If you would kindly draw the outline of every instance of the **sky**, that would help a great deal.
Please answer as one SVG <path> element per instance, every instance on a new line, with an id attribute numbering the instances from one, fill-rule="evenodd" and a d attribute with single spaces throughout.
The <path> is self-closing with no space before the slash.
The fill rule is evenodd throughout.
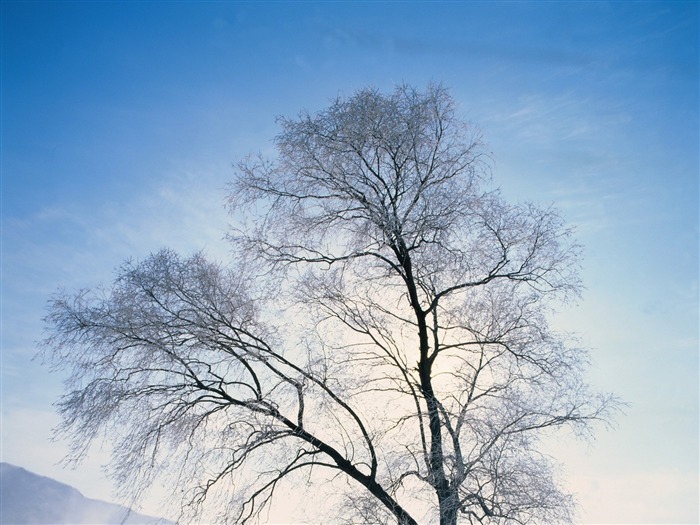
<path id="1" fill-rule="evenodd" d="M 88 496 L 114 501 L 111 484 L 100 471 L 110 443 L 96 445 L 88 461 L 73 471 L 59 465 L 67 444 L 49 441 L 57 418 L 52 405 L 62 393 L 62 377 L 35 360 L 47 299 L 55 292 L 109 283 L 121 261 L 142 258 L 166 245 L 187 254 L 201 249 L 214 259 L 227 258 L 225 196 L 235 163 L 250 152 L 272 153 L 277 117 L 324 109 L 331 99 L 370 85 L 386 92 L 402 82 L 421 87 L 437 81 L 449 88 L 463 116 L 479 126 L 494 158 L 493 179 L 509 200 L 553 203 L 576 230 L 585 252 L 582 277 L 587 288 L 580 303 L 561 312 L 555 326 L 575 332 L 592 353 L 591 383 L 603 391 L 614 391 L 629 404 L 613 429 L 600 428 L 593 442 L 562 441 L 551 444 L 567 486 L 577 494 L 582 524 L 699 523 L 699 361 L 698 262 L 700 4 L 696 2 L 65 2 L 5 2 L 0 3 L 1 26 L 0 132 L 2 221 L 1 460 L 71 484 Z M 162 513 L 153 500 L 143 510 Z"/>

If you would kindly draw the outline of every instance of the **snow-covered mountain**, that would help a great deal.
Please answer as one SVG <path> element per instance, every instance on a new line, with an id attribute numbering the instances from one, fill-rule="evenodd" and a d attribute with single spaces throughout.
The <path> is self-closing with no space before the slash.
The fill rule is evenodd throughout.
<path id="1" fill-rule="evenodd" d="M 120 524 L 129 525 L 143 524 L 154 525 L 172 525 L 169 521 L 138 514 L 123 506 L 84 497 L 79 491 L 72 487 L 49 478 L 35 474 L 19 467 L 3 462 L 0 466 L 0 525 L 42 524 L 47 525 L 81 524 L 104 525 Z"/>

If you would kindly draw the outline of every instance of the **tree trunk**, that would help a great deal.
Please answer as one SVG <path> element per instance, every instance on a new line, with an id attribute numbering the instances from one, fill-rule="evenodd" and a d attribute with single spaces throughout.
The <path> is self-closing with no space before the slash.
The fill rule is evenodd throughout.
<path id="1" fill-rule="evenodd" d="M 440 520 L 440 525 L 457 525 L 458 503 L 458 499 L 456 491 L 449 487 L 446 497 L 442 496 L 442 499 L 438 493 L 439 502 Z"/>
<path id="2" fill-rule="evenodd" d="M 417 289 L 412 270 L 411 258 L 402 242 L 394 249 L 401 265 L 404 270 L 409 299 L 417 321 L 419 336 L 419 349 L 420 353 L 419 372 L 422 393 L 426 402 L 429 423 L 430 445 L 428 464 L 433 486 L 437 495 L 440 512 L 440 525 L 457 525 L 457 496 L 455 491 L 451 486 L 445 474 L 444 463 L 444 455 L 442 441 L 442 427 L 439 414 L 438 401 L 432 388 L 432 367 L 433 357 L 431 352 L 426 315 L 420 305 Z"/>

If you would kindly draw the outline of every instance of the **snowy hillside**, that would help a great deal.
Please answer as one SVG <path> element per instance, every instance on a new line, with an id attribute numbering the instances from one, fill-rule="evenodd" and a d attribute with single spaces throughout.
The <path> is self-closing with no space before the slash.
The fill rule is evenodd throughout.
<path id="1" fill-rule="evenodd" d="M 0 463 L 0 525 L 44 524 L 48 525 L 79 524 L 107 525 L 116 524 L 134 525 L 138 524 L 169 525 L 168 521 L 138 514 L 125 507 L 84 497 L 79 491 L 72 487 L 49 478 L 38 475 L 7 463 Z"/>

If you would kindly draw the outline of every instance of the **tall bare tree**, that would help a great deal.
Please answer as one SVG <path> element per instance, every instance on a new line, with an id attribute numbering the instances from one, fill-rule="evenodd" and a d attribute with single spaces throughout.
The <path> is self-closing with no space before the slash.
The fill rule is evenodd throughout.
<path id="1" fill-rule="evenodd" d="M 559 426 L 586 433 L 595 419 L 606 419 L 615 404 L 613 397 L 589 391 L 583 377 L 587 354 L 548 326 L 553 307 L 578 296 L 578 248 L 555 209 L 506 203 L 497 191 L 487 191 L 488 167 L 478 132 L 459 118 L 447 90 L 435 85 L 422 92 L 403 85 L 387 96 L 371 89 L 334 101 L 327 110 L 280 121 L 276 159 L 251 158 L 241 163 L 228 200 L 240 227 L 229 235 L 236 255 L 226 267 L 207 261 L 201 253 L 186 259 L 166 249 L 141 262 L 124 264 L 111 289 L 56 296 L 50 303 L 44 353 L 53 364 L 69 368 L 68 392 L 57 405 L 64 419 L 59 430 L 74 438 L 73 460 L 83 457 L 91 440 L 105 434 L 113 444 L 112 474 L 122 486 L 137 492 L 159 474 L 174 474 L 185 520 L 191 520 L 211 503 L 218 509 L 216 521 L 242 523 L 261 518 L 280 487 L 290 480 L 327 480 L 336 493 L 346 492 L 345 505 L 335 518 L 352 523 L 564 523 L 572 520 L 572 498 L 559 488 L 549 458 L 539 451 L 540 436 Z"/>

